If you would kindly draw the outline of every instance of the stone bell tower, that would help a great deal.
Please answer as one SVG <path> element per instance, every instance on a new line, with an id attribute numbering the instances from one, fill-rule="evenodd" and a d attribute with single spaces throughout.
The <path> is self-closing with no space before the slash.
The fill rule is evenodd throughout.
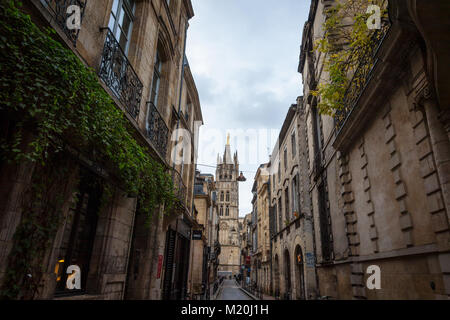
<path id="1" fill-rule="evenodd" d="M 232 155 L 230 145 L 230 137 L 228 134 L 227 142 L 223 156 L 218 155 L 217 161 L 216 178 L 216 186 L 218 193 L 219 221 L 219 241 L 221 245 L 221 252 L 219 256 L 219 275 L 233 274 L 234 275 L 239 273 L 240 263 L 240 241 L 238 225 L 239 211 L 239 189 L 238 185 L 239 167 L 237 151 Z"/>

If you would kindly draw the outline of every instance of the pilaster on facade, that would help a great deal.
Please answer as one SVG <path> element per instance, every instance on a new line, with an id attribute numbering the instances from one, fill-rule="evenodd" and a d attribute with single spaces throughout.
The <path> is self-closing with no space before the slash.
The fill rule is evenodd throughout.
<path id="1" fill-rule="evenodd" d="M 400 218 L 399 216 L 400 226 L 402 231 L 404 244 L 407 247 L 413 246 L 413 240 L 412 233 L 413 225 L 411 216 L 407 208 L 407 201 L 406 203 L 407 191 L 406 186 L 402 178 L 401 167 L 402 163 L 400 154 L 397 148 L 395 140 L 396 134 L 394 126 L 392 122 L 390 113 L 391 109 L 390 105 L 387 105 L 383 112 L 382 118 L 384 122 L 385 132 L 385 142 L 389 150 L 390 158 L 390 168 L 395 184 L 395 197 L 400 209 Z"/>
<path id="2" fill-rule="evenodd" d="M 360 263 L 352 263 L 350 266 L 351 270 L 350 281 L 352 287 L 353 299 L 359 300 L 362 299 L 367 299 L 365 283 L 364 282 L 364 272 L 363 265 Z"/>
<path id="3" fill-rule="evenodd" d="M 349 167 L 349 156 L 338 152 L 337 156 L 339 168 L 339 177 L 341 184 L 341 191 L 340 193 L 344 203 L 343 212 L 345 217 L 346 225 L 346 233 L 348 241 L 349 250 L 348 255 L 351 256 L 359 256 L 359 252 L 360 238 L 357 229 L 357 217 L 356 213 L 354 209 L 354 194 L 351 186 L 352 176 Z"/>
<path id="4" fill-rule="evenodd" d="M 379 252 L 378 241 L 378 234 L 375 222 L 375 210 L 371 195 L 371 185 L 369 176 L 368 171 L 368 159 L 367 155 L 365 151 L 364 142 L 364 137 L 362 137 L 360 141 L 359 148 L 361 159 L 361 169 L 363 172 L 363 177 L 364 201 L 366 210 L 365 212 L 369 218 L 370 227 L 369 232 L 369 236 L 372 243 L 372 249 L 374 253 Z"/>
<path id="5" fill-rule="evenodd" d="M 438 256 L 439 262 L 444 279 L 445 293 L 450 297 L 450 253 L 448 252 L 450 248 L 450 238 L 449 217 L 447 212 L 443 187 L 448 180 L 450 173 L 446 171 L 437 172 L 437 163 L 449 163 L 450 159 L 443 158 L 440 156 L 450 149 L 445 127 L 443 125 L 441 130 L 438 129 L 440 124 L 438 118 L 435 102 L 429 85 L 426 84 L 415 92 L 414 102 L 409 104 L 409 119 L 413 129 L 420 165 L 420 173 L 423 180 L 427 197 L 427 205 L 429 213 L 431 217 L 433 231 L 436 235 L 438 250 L 442 252 Z M 436 154 L 436 144 L 440 144 L 442 154 Z M 444 176 L 440 176 L 443 172 Z"/>
<path id="6" fill-rule="evenodd" d="M 433 231 L 436 233 L 438 244 L 443 246 L 442 249 L 449 250 L 449 227 L 448 214 L 446 208 L 446 199 L 444 190 L 442 190 L 450 175 L 448 171 L 439 173 L 437 167 L 438 163 L 449 163 L 450 159 L 443 158 L 441 155 L 450 150 L 449 141 L 445 144 L 446 135 L 444 130 L 436 130 L 439 126 L 435 124 L 438 120 L 436 107 L 429 86 L 425 86 L 416 93 L 415 102 L 410 108 L 410 120 L 413 127 L 416 143 L 418 147 L 421 174 L 424 181 L 428 202 L 428 208 L 432 218 Z M 424 118 L 423 111 L 417 108 L 422 105 L 426 114 L 426 118 Z M 437 150 L 436 145 L 440 142 L 440 147 L 445 150 Z M 436 154 L 436 150 L 442 152 L 441 154 Z"/>

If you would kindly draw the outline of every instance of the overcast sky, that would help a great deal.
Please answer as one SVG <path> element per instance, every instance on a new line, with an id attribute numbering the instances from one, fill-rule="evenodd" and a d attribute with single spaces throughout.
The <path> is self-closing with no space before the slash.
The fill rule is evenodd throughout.
<path id="1" fill-rule="evenodd" d="M 248 181 L 240 184 L 240 217 L 251 212 L 251 190 L 255 173 L 259 165 L 268 161 L 288 109 L 302 93 L 301 76 L 297 71 L 302 31 L 309 12 L 310 0 L 192 0 L 195 16 L 191 19 L 188 31 L 187 55 L 199 94 L 204 123 L 200 130 L 198 169 L 205 173 L 215 173 L 215 168 L 206 166 L 216 166 L 217 153 L 223 154 L 227 133 L 231 134 L 231 149 L 233 153 L 237 149 L 241 168 Z"/>

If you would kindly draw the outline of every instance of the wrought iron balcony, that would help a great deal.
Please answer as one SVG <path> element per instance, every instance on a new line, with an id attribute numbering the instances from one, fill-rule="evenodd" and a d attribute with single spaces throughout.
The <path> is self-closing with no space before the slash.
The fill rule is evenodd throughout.
<path id="1" fill-rule="evenodd" d="M 46 8 L 55 21 L 67 36 L 75 47 L 77 41 L 80 29 L 73 29 L 68 27 L 67 21 L 72 19 L 71 18 L 74 14 L 70 9 L 68 14 L 68 8 L 74 5 L 80 7 L 80 24 L 83 18 L 87 0 L 40 0 L 41 4 Z"/>
<path id="2" fill-rule="evenodd" d="M 147 135 L 154 147 L 160 154 L 164 158 L 165 158 L 167 151 L 168 140 L 169 130 L 166 124 L 155 105 L 151 102 L 147 102 L 148 113 L 147 130 Z"/>
<path id="3" fill-rule="evenodd" d="M 336 134 L 339 134 L 347 119 L 354 109 L 364 89 L 371 77 L 373 68 L 376 64 L 376 60 L 375 56 L 383 40 L 389 29 L 390 25 L 389 21 L 383 19 L 381 28 L 374 32 L 371 39 L 372 46 L 368 46 L 366 51 L 361 57 L 358 65 L 346 90 L 343 103 L 343 108 L 336 111 L 334 119 L 335 119 Z"/>
<path id="4" fill-rule="evenodd" d="M 175 195 L 182 205 L 185 206 L 186 202 L 186 198 L 187 192 L 186 186 L 185 186 L 181 176 L 176 170 L 173 170 L 173 181 L 175 189 Z"/>
<path id="5" fill-rule="evenodd" d="M 143 88 L 143 85 L 127 58 L 126 54 L 123 51 L 110 29 L 107 28 L 107 34 L 102 55 L 102 59 L 100 65 L 99 76 L 104 82 L 124 105 L 130 115 L 136 120 L 140 110 L 140 106 Z"/>

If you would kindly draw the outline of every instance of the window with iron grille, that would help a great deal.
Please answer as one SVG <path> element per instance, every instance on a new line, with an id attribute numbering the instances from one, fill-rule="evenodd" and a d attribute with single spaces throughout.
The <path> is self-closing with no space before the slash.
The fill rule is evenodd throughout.
<path id="1" fill-rule="evenodd" d="M 150 102 L 152 102 L 154 106 L 158 106 L 158 100 L 160 84 L 161 79 L 162 63 L 160 56 L 159 49 L 156 54 L 154 67 L 153 74 L 152 83 L 150 91 Z"/>
<path id="2" fill-rule="evenodd" d="M 269 224 L 270 237 L 273 237 L 277 232 L 277 206 L 275 203 L 273 207 L 272 205 L 269 210 L 270 210 L 270 226 Z"/>
<path id="3" fill-rule="evenodd" d="M 289 209 L 290 211 L 289 200 L 289 188 L 288 186 L 285 190 L 285 218 L 286 220 L 290 220 L 290 216 Z"/>
<path id="4" fill-rule="evenodd" d="M 219 212 L 220 216 L 223 216 L 223 206 L 220 206 Z"/>
<path id="5" fill-rule="evenodd" d="M 319 200 L 319 210 L 320 228 L 321 240 L 322 254 L 323 260 L 328 261 L 332 260 L 333 246 L 331 231 L 332 233 L 329 210 L 327 204 L 328 200 L 328 195 L 327 191 L 323 182 L 318 186 Z"/>
<path id="6" fill-rule="evenodd" d="M 296 142 L 295 131 L 294 131 L 291 136 L 291 141 L 292 157 L 294 158 L 296 154 Z"/>
<path id="7" fill-rule="evenodd" d="M 298 196 L 298 187 L 297 176 L 294 176 L 292 180 L 292 188 L 291 186 L 292 194 L 292 211 L 295 212 L 299 213 Z"/>
<path id="8" fill-rule="evenodd" d="M 127 55 L 129 46 L 129 42 L 131 35 L 133 21 L 135 17 L 134 16 L 135 5 L 134 0 L 114 0 L 113 3 L 109 22 L 108 27 L 112 32 L 119 44 L 126 56 Z"/>
<path id="9" fill-rule="evenodd" d="M 185 108 L 185 112 L 184 117 L 185 115 L 185 121 L 189 124 L 190 113 L 191 107 L 191 103 L 187 103 L 189 104 L 186 104 Z"/>
<path id="10" fill-rule="evenodd" d="M 57 284 L 55 291 L 55 295 L 70 295 L 84 293 L 86 288 L 90 262 L 95 237 L 102 190 L 100 186 L 89 172 L 83 170 L 79 186 L 79 191 L 77 195 L 78 200 L 76 206 L 70 209 L 66 218 L 65 227 L 63 234 L 62 242 L 58 252 L 57 262 L 55 266 L 55 270 Z M 73 288 L 69 287 L 70 279 L 77 277 L 78 275 L 81 279 L 79 288 L 75 287 Z"/>
<path id="11" fill-rule="evenodd" d="M 285 172 L 287 169 L 287 165 L 288 167 L 287 162 L 287 147 L 285 147 L 284 152 L 284 168 Z"/>
<path id="12" fill-rule="evenodd" d="M 143 87 L 142 83 L 127 57 L 130 37 L 132 32 L 132 23 L 134 19 L 134 1 L 130 0 L 114 0 L 108 24 L 106 36 L 102 54 L 102 57 L 98 74 L 103 81 L 120 101 L 131 116 L 136 120 L 139 114 Z M 163 126 L 159 126 L 162 131 L 168 131 Z M 106 28 L 99 28 L 102 30 Z"/>
<path id="13" fill-rule="evenodd" d="M 278 217 L 279 221 L 278 226 L 279 230 L 277 231 L 281 231 L 282 229 L 282 202 L 281 195 L 278 199 Z"/>
<path id="14" fill-rule="evenodd" d="M 176 236 L 176 232 L 169 227 L 169 228 L 166 234 L 165 260 L 164 264 L 165 268 L 163 284 L 163 300 L 169 300 L 171 296 L 172 283 L 174 267 L 175 263 L 175 256 Z"/>
<path id="15" fill-rule="evenodd" d="M 316 154 L 320 152 L 322 149 L 322 137 L 321 126 L 320 121 L 321 123 L 321 117 L 317 109 L 317 107 L 313 107 L 312 109 L 313 117 L 313 122 L 314 150 Z"/>

